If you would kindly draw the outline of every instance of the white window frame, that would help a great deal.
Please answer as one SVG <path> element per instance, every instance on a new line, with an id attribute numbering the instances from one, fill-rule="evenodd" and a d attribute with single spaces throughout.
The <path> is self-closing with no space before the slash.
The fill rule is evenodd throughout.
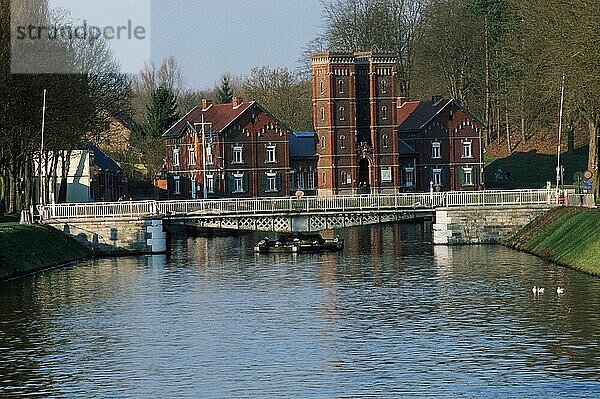
<path id="1" fill-rule="evenodd" d="M 173 155 L 173 160 L 172 165 L 175 167 L 179 167 L 180 165 L 180 149 L 178 148 L 173 148 L 172 157 Z"/>
<path id="2" fill-rule="evenodd" d="M 238 145 L 234 145 L 236 146 L 233 146 L 233 157 L 232 164 L 242 164 L 243 162 L 243 147 Z"/>
<path id="3" fill-rule="evenodd" d="M 194 147 L 192 146 L 190 146 L 188 152 L 188 165 L 193 166 L 195 166 L 197 161 Z"/>
<path id="4" fill-rule="evenodd" d="M 315 171 L 311 169 L 309 169 L 308 176 L 307 189 L 311 190 L 315 188 Z"/>
<path id="5" fill-rule="evenodd" d="M 244 174 L 235 174 L 233 175 L 234 179 L 234 185 L 235 191 L 234 189 L 233 193 L 244 193 Z"/>
<path id="6" fill-rule="evenodd" d="M 432 142 L 432 159 L 441 159 L 441 144 L 439 141 L 436 141 Z"/>
<path id="7" fill-rule="evenodd" d="M 299 169 L 296 176 L 296 185 L 299 190 L 303 190 L 305 187 L 305 182 L 304 173 L 302 169 Z"/>
<path id="8" fill-rule="evenodd" d="M 213 165 L 214 161 L 213 159 L 213 155 L 212 146 L 210 145 L 206 147 L 206 164 L 209 165 Z"/>
<path id="9" fill-rule="evenodd" d="M 275 163 L 277 162 L 276 157 L 276 145 L 268 145 L 266 148 L 266 163 Z"/>
<path id="10" fill-rule="evenodd" d="M 470 141 L 464 141 L 463 143 L 462 154 L 462 158 L 473 158 L 472 146 L 472 142 Z"/>
<path id="11" fill-rule="evenodd" d="M 277 173 L 273 173 L 267 172 L 266 174 L 268 187 L 266 191 L 267 192 L 278 192 L 277 187 Z"/>
<path id="12" fill-rule="evenodd" d="M 415 173 L 414 175 L 415 170 L 414 167 L 406 167 L 404 168 L 405 174 L 405 186 L 408 187 L 413 187 L 415 184 Z"/>
<path id="13" fill-rule="evenodd" d="M 174 175 L 173 178 L 174 185 L 174 189 L 173 194 L 176 195 L 180 195 L 181 193 L 181 183 L 180 176 L 176 175 Z"/>
<path id="14" fill-rule="evenodd" d="M 472 170 L 474 170 L 470 167 L 463 167 L 462 170 L 463 172 L 464 186 L 473 186 L 473 177 Z M 467 178 L 468 176 L 468 180 Z"/>
<path id="15" fill-rule="evenodd" d="M 388 118 L 388 110 L 387 106 L 384 106 L 381 108 L 382 120 L 387 120 Z"/>
<path id="16" fill-rule="evenodd" d="M 442 186 L 442 169 L 440 168 L 435 168 L 431 171 L 433 171 L 433 182 L 434 186 Z"/>
<path id="17" fill-rule="evenodd" d="M 346 110 L 343 106 L 339 108 L 339 120 L 341 121 L 345 121 L 346 119 Z"/>
<path id="18" fill-rule="evenodd" d="M 380 172 L 381 176 L 381 181 L 385 183 L 388 183 L 393 181 L 392 174 L 392 170 L 390 166 L 381 166 Z"/>
<path id="19" fill-rule="evenodd" d="M 206 182 L 207 192 L 211 194 L 214 194 L 215 190 L 214 183 L 215 183 L 214 178 L 214 174 L 207 174 L 206 177 Z"/>

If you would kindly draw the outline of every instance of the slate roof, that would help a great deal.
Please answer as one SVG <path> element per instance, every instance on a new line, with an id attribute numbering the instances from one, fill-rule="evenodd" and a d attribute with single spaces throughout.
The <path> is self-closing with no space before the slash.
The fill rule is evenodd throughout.
<path id="1" fill-rule="evenodd" d="M 314 132 L 294 132 L 289 135 L 290 158 L 303 158 L 316 157 L 317 155 L 315 138 L 317 134 Z"/>
<path id="2" fill-rule="evenodd" d="M 253 101 L 251 102 L 242 102 L 239 106 L 235 107 L 231 104 L 212 104 L 207 109 L 203 110 L 201 106 L 196 106 L 167 131 L 163 134 L 162 138 L 179 138 L 187 125 L 194 126 L 194 123 L 201 123 L 203 114 L 205 122 L 212 122 L 212 129 L 215 134 L 221 132 L 226 128 L 244 113 L 244 112 L 257 103 Z"/>
<path id="3" fill-rule="evenodd" d="M 89 151 L 93 153 L 95 167 L 103 171 L 107 171 L 117 173 L 123 172 L 123 170 L 116 161 L 115 161 L 109 156 L 97 147 L 89 143 L 82 146 L 82 148 Z"/>
<path id="4" fill-rule="evenodd" d="M 435 103 L 431 101 L 412 101 L 404 103 L 398 110 L 398 114 L 399 132 L 407 132 L 420 130 L 424 127 L 441 111 L 449 104 L 454 101 L 450 99 L 448 100 L 442 100 Z"/>
<path id="5" fill-rule="evenodd" d="M 413 155 L 417 154 L 417 151 L 403 140 L 399 140 L 399 154 L 402 155 Z"/>

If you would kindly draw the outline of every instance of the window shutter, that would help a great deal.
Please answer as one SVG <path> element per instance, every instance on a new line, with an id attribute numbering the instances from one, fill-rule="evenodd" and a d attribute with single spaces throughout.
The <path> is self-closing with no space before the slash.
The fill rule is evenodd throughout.
<path id="1" fill-rule="evenodd" d="M 249 192 L 249 176 L 246 172 L 243 177 L 243 190 L 245 193 Z"/>
<path id="2" fill-rule="evenodd" d="M 262 174 L 263 192 L 267 192 L 269 187 L 268 186 L 268 178 L 266 173 L 264 173 Z"/>
<path id="3" fill-rule="evenodd" d="M 228 184 L 227 185 L 226 192 L 231 193 L 233 193 L 235 190 L 235 179 L 233 175 L 232 174 L 228 176 L 227 180 Z"/>
<path id="4" fill-rule="evenodd" d="M 472 169 L 472 182 L 474 186 L 477 186 L 478 182 L 478 174 L 477 169 L 478 168 L 474 167 Z"/>
<path id="5" fill-rule="evenodd" d="M 465 185 L 465 173 L 463 168 L 459 168 L 460 185 L 462 186 Z"/>
<path id="6" fill-rule="evenodd" d="M 282 180 L 281 173 L 277 173 L 276 178 L 276 187 L 277 191 L 281 191 L 282 189 Z"/>

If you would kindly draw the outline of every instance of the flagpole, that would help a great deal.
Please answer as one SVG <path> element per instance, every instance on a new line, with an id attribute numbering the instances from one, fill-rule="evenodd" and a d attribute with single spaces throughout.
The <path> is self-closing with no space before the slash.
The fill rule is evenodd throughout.
<path id="1" fill-rule="evenodd" d="M 203 152 L 202 156 L 203 162 L 203 198 L 207 200 L 208 194 L 207 186 L 206 171 L 206 154 L 205 133 L 205 125 L 204 114 L 202 114 L 202 144 Z"/>
<path id="2" fill-rule="evenodd" d="M 45 88 L 43 91 L 43 104 L 41 136 L 40 160 L 40 198 L 39 202 L 42 207 L 44 203 L 44 168 L 42 165 L 45 160 L 44 157 L 44 142 L 45 124 L 46 102 L 46 97 L 47 91 Z"/>

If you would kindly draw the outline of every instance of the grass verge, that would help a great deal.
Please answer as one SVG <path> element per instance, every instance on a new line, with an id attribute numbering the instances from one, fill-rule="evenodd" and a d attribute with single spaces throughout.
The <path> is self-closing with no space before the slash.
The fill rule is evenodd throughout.
<path id="1" fill-rule="evenodd" d="M 88 257 L 88 251 L 72 238 L 49 226 L 31 225 L 15 225 L 0 226 L 0 281 L 29 274 L 38 271 L 68 263 Z"/>
<path id="2" fill-rule="evenodd" d="M 509 246 L 541 257 L 562 265 L 576 269 L 593 275 L 600 276 L 600 221 L 600 209 L 567 208 L 557 208 L 538 218 L 520 231 L 508 242 Z"/>

